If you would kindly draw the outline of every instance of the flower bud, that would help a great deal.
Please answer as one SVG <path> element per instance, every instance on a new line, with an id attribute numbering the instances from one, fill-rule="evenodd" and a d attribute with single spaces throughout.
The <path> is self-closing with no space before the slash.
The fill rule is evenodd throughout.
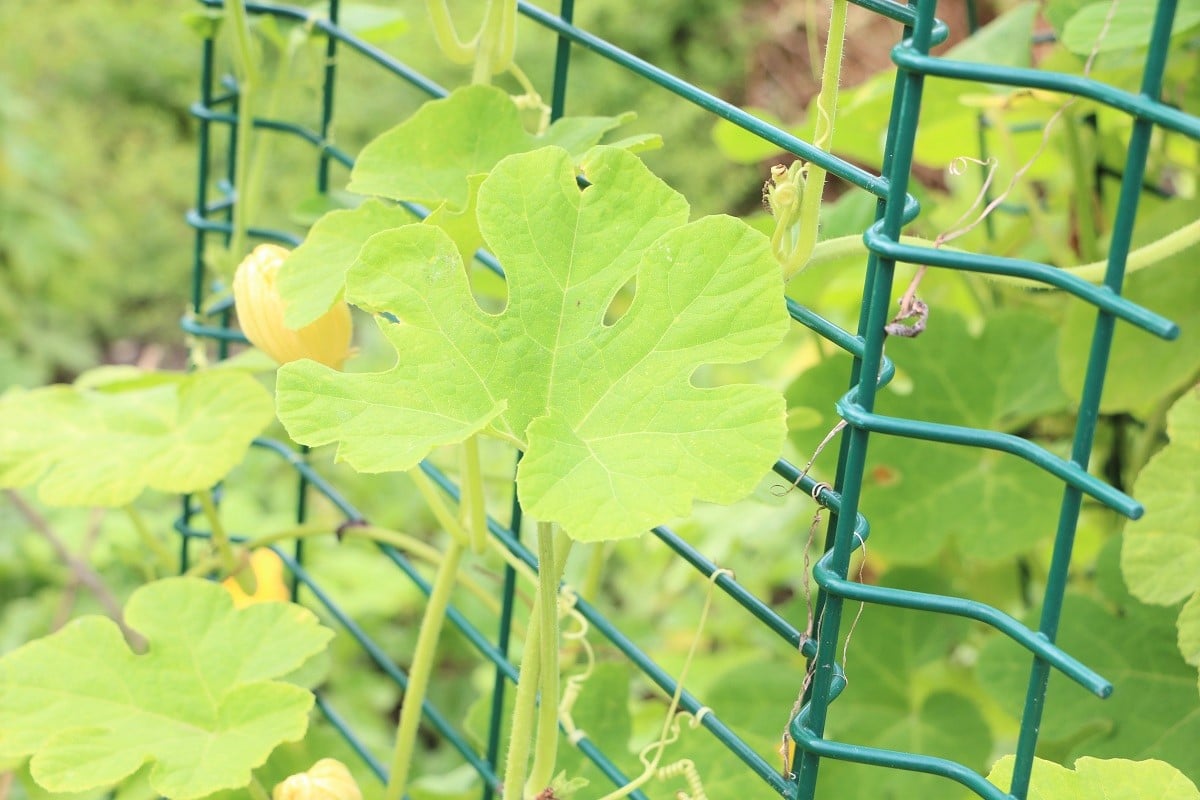
<path id="1" fill-rule="evenodd" d="M 254 588 L 250 594 L 234 577 L 227 578 L 221 583 L 232 597 L 236 609 L 259 603 L 290 600 L 290 593 L 284 579 L 284 566 L 282 560 L 270 548 L 258 548 L 249 554 L 249 564 L 244 568 L 251 570 L 254 579 L 251 583 Z"/>
<path id="2" fill-rule="evenodd" d="M 303 358 L 309 358 L 339 370 L 351 351 L 352 324 L 349 308 L 344 301 L 338 300 L 325 314 L 305 327 L 293 331 L 284 324 L 284 302 L 278 292 L 276 281 L 278 270 L 289 253 L 285 248 L 271 244 L 263 244 L 256 247 L 238 266 L 233 281 L 233 291 L 239 324 L 248 340 L 281 364 Z"/>
<path id="3" fill-rule="evenodd" d="M 294 774 L 275 786 L 272 795 L 272 800 L 362 800 L 362 794 L 356 782 L 345 765 L 336 759 L 326 758 L 318 761 L 306 772 Z"/>

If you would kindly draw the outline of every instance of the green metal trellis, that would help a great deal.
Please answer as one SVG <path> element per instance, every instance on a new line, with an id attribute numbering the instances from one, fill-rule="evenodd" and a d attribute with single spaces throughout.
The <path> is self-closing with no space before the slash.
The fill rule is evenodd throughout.
<path id="1" fill-rule="evenodd" d="M 558 35 L 551 114 L 563 113 L 571 51 L 581 46 L 830 172 L 878 198 L 876 221 L 863 235 L 870 252 L 858 329 L 851 334 L 790 300 L 792 318 L 854 356 L 848 391 L 836 405 L 847 425 L 833 485 L 820 484 L 783 459 L 774 469 L 833 513 L 824 553 L 812 572 L 821 589 L 817 602 L 818 636 L 811 639 L 724 573 L 714 583 L 792 649 L 799 648 L 815 667 L 805 704 L 789 728 L 799 750 L 794 774 L 782 774 L 711 713 L 701 723 L 772 790 L 787 799 L 812 800 L 822 758 L 943 775 L 988 800 L 1025 799 L 1050 671 L 1054 667 L 1101 698 L 1112 692 L 1111 684 L 1055 645 L 1074 536 L 1084 494 L 1133 519 L 1143 512 L 1138 502 L 1086 472 L 1113 333 L 1118 318 L 1166 340 L 1179 335 L 1175 324 L 1119 296 L 1152 133 L 1155 125 L 1200 140 L 1200 120 L 1158 101 L 1177 0 L 1158 0 L 1139 94 L 1124 92 L 1086 77 L 957 61 L 929 55 L 949 31 L 935 18 L 936 0 L 914 0 L 907 6 L 885 0 L 853 0 L 857 5 L 905 26 L 891 57 L 898 66 L 882 174 L 878 176 L 832 156 L 573 25 L 574 0 L 562 0 L 557 15 L 522 1 L 519 12 Z M 1088 98 L 1134 118 L 1104 283 L 1097 287 L 1043 263 L 900 244 L 900 229 L 920 212 L 908 189 L 924 78 L 928 76 L 1043 89 Z M 1060 288 L 1098 310 L 1070 459 L 1063 459 L 1026 440 L 997 432 L 882 416 L 873 411 L 877 391 L 895 372 L 882 353 L 896 262 L 1026 278 Z M 860 584 L 847 578 L 851 554 L 869 536 L 867 521 L 859 512 L 867 447 L 874 433 L 998 450 L 1030 462 L 1064 482 L 1064 492 L 1039 628 L 1035 632 L 997 609 L 971 600 Z M 829 707 L 846 685 L 834 658 L 846 599 L 971 618 L 999 630 L 1033 654 L 1011 788 L 1006 793 L 961 764 L 939 758 L 832 741 L 823 737 Z M 191 335 L 218 340 L 220 355 L 242 335 L 230 327 L 230 306 L 204 310 L 205 250 L 209 235 L 229 234 L 233 184 L 232 143 L 238 117 L 236 83 L 215 81 L 215 42 L 204 41 L 199 101 L 191 109 L 199 121 L 199 175 L 195 205 L 187 220 L 196 228 L 191 311 L 183 326 Z M 259 118 L 254 125 L 298 137 L 316 148 L 316 188 L 328 191 L 331 161 L 350 167 L 354 159 L 330 143 L 339 49 L 348 47 L 431 96 L 445 95 L 443 88 L 339 27 L 339 0 L 328 0 L 328 18 L 313 18 L 309 9 L 250 2 L 248 10 L 312 24 L 328 37 L 319 129 Z M 425 718 L 483 778 L 485 800 L 498 788 L 499 722 L 504 687 L 518 674 L 507 656 L 516 573 L 507 568 L 500 631 L 489 637 L 452 607 L 448 618 L 496 669 L 490 738 L 480 754 L 428 700 Z M 294 592 L 303 585 L 399 687 L 408 678 L 306 572 L 299 541 L 291 552 L 276 548 L 294 577 Z M 326 496 L 351 522 L 364 517 L 290 445 L 262 439 L 256 444 L 291 464 L 300 476 L 297 516 L 302 522 L 310 489 Z M 578 611 L 653 682 L 670 695 L 676 681 L 594 607 L 580 599 Z M 491 533 L 531 568 L 537 560 L 518 540 L 521 510 L 515 502 L 507 525 L 490 520 Z M 704 576 L 712 577 L 718 567 L 665 527 L 652 533 Z M 320 695 L 317 706 L 379 776 L 385 770 Z M 618 786 L 629 780 L 586 736 L 575 745 Z M 220 124 L 228 127 L 226 175 L 213 175 L 214 134 Z M 427 595 L 431 587 L 401 553 L 385 546 L 381 550 Z M 206 534 L 192 526 L 192 508 L 186 500 L 179 523 L 186 560 L 189 539 Z M 297 244 L 287 232 L 250 228 L 252 236 Z M 453 497 L 458 489 L 431 465 L 421 467 Z M 703 703 L 685 691 L 679 708 L 695 714 Z M 499 265 L 484 252 L 481 261 L 499 272 Z M 200 0 L 218 8 L 222 0 Z"/>

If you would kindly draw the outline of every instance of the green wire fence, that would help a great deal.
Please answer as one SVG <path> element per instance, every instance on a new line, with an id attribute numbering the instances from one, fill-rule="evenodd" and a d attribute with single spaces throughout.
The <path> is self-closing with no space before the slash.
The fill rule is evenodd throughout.
<path id="1" fill-rule="evenodd" d="M 573 25 L 574 0 L 563 0 L 557 14 L 521 1 L 520 13 L 558 35 L 551 116 L 563 114 L 572 50 L 583 47 L 878 197 L 876 221 L 863 235 L 869 254 L 857 332 L 851 333 L 789 300 L 790 315 L 799 323 L 853 356 L 848 390 L 836 407 L 846 424 L 833 485 L 818 482 L 784 459 L 774 470 L 832 512 L 823 554 L 812 571 L 818 586 L 813 639 L 722 571 L 714 584 L 782 640 L 782 646 L 809 658 L 813 677 L 789 731 L 798 748 L 793 771 L 783 775 L 712 713 L 701 714 L 700 723 L 769 787 L 785 799 L 812 800 L 822 759 L 943 775 L 988 800 L 1025 799 L 1051 670 L 1055 668 L 1102 699 L 1113 690 L 1110 683 L 1055 645 L 1074 537 L 1084 494 L 1134 520 L 1143 512 L 1136 501 L 1087 472 L 1111 342 L 1118 319 L 1168 340 L 1178 336 L 1176 324 L 1119 296 L 1152 135 L 1155 125 L 1200 140 L 1200 120 L 1158 101 L 1177 0 L 1158 0 L 1139 94 L 1124 92 L 1087 77 L 958 61 L 930 55 L 930 49 L 947 38 L 947 27 L 935 18 L 936 0 L 916 0 L 907 6 L 885 0 L 853 0 L 857 5 L 904 25 L 902 37 L 891 52 L 897 71 L 881 176 L 875 175 L 826 152 Z M 1086 98 L 1130 115 L 1133 122 L 1104 282 L 1098 287 L 1048 265 L 1024 260 L 901 244 L 901 228 L 919 214 L 919 205 L 908 192 L 925 76 L 1049 90 Z M 878 415 L 873 410 L 878 391 L 895 372 L 883 351 L 896 262 L 1030 279 L 1061 289 L 1098 309 L 1070 458 L 1062 459 L 1028 440 L 990 431 Z M 869 538 L 868 521 L 859 513 L 867 448 L 872 435 L 907 437 L 996 450 L 1030 462 L 1065 484 L 1040 624 L 1035 632 L 994 607 L 967 599 L 867 585 L 848 579 L 851 554 Z M 922 754 L 891 751 L 826 739 L 823 734 L 831 705 L 847 685 L 834 657 L 846 600 L 970 618 L 997 629 L 1033 654 L 1012 782 L 1007 793 L 962 764 Z M 193 336 L 217 340 L 222 358 L 230 342 L 245 341 L 230 325 L 230 305 L 204 308 L 206 246 L 211 236 L 231 233 L 235 128 L 239 124 L 237 83 L 216 77 L 216 44 L 208 38 L 203 45 L 199 100 L 191 109 L 199 121 L 198 174 L 195 207 L 187 216 L 195 231 L 192 312 L 182 325 Z M 291 19 L 314 26 L 328 38 L 318 129 L 270 119 L 253 119 L 254 126 L 307 141 L 316 153 L 316 188 L 328 191 L 332 161 L 349 168 L 354 158 L 330 142 L 340 52 L 351 50 L 433 97 L 447 94 L 438 84 L 339 27 L 339 0 L 329 0 L 326 19 L 302 7 L 248 3 L 249 13 Z M 484 800 L 493 797 L 499 784 L 500 719 L 506 685 L 518 674 L 508 655 L 516 573 L 510 566 L 505 573 L 500 629 L 484 633 L 452 607 L 447 618 L 496 670 L 486 751 L 480 753 L 433 704 L 425 701 L 425 720 L 482 776 Z M 394 683 L 404 688 L 408 677 L 307 572 L 299 541 L 293 550 L 275 549 L 293 575 L 293 592 L 306 588 Z M 365 517 L 307 463 L 304 453 L 285 443 L 264 439 L 255 443 L 291 465 L 299 475 L 297 519 L 305 520 L 309 492 L 324 494 L 352 525 Z M 580 598 L 577 609 L 590 624 L 668 695 L 676 692 L 676 680 L 596 608 Z M 527 565 L 536 568 L 536 558 L 519 540 L 521 509 L 515 500 L 507 523 L 489 519 L 490 533 Z M 719 568 L 664 526 L 651 533 L 705 577 L 712 578 Z M 386 771 L 320 693 L 316 705 L 381 779 Z M 630 780 L 586 735 L 574 744 L 618 787 Z M 400 551 L 381 545 L 382 552 L 427 596 L 431 587 Z M 186 499 L 178 523 L 186 563 L 190 539 L 208 536 L 192 524 L 194 509 Z M 299 240 L 287 232 L 250 227 L 251 236 L 295 245 Z M 458 487 L 428 462 L 421 467 L 452 498 Z M 684 690 L 679 709 L 695 714 L 705 705 Z M 224 175 L 214 174 L 217 148 L 223 148 Z M 502 275 L 496 260 L 481 251 L 478 259 Z M 199 0 L 205 6 L 220 7 L 222 0 Z"/>

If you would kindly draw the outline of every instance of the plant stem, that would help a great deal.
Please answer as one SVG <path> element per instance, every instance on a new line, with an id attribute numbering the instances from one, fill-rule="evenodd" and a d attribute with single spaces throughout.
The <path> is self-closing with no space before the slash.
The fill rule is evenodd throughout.
<path id="1" fill-rule="evenodd" d="M 53 529 L 48 520 L 19 493 L 11 489 L 5 489 L 5 494 L 16 509 L 29 523 L 35 531 L 47 541 L 59 559 L 71 572 L 74 579 L 92 593 L 106 613 L 119 626 L 127 641 L 140 647 L 145 642 L 144 638 L 127 626 L 124 621 L 120 603 L 99 574 L 86 562 L 71 553 L 64 542 Z"/>
<path id="2" fill-rule="evenodd" d="M 1078 252 L 1081 258 L 1091 261 L 1097 260 L 1101 256 L 1097 240 L 1098 234 L 1093 207 L 1093 194 L 1091 184 L 1093 171 L 1085 161 L 1079 125 L 1075 115 L 1065 112 L 1062 117 L 1064 125 L 1063 129 L 1067 155 L 1071 167 L 1073 179 L 1072 195 Z"/>
<path id="3" fill-rule="evenodd" d="M 176 560 L 174 556 L 167 548 L 165 544 L 152 533 L 142 516 L 132 504 L 127 504 L 124 509 L 143 544 L 153 553 L 159 568 L 165 575 L 175 571 Z"/>
<path id="4" fill-rule="evenodd" d="M 248 784 L 247 788 L 252 800 L 271 800 L 271 796 L 258 778 L 252 774 L 250 783 Z"/>
<path id="5" fill-rule="evenodd" d="M 474 59 L 478 35 L 469 42 L 463 43 L 458 36 L 446 0 L 428 0 L 427 5 L 433 27 L 436 42 L 446 57 L 453 62 L 459 64 L 469 64 Z"/>
<path id="6" fill-rule="evenodd" d="M 821 88 L 816 101 L 817 116 L 814 133 L 814 145 L 826 153 L 831 150 L 840 84 L 840 73 L 846 29 L 849 0 L 833 0 L 823 68 Z M 796 247 L 791 259 L 790 271 L 784 275 L 786 281 L 806 266 L 813 251 L 818 233 L 820 211 L 827 171 L 810 161 L 802 198 Z"/>
<path id="7" fill-rule="evenodd" d="M 411 764 L 424 701 L 434 665 L 438 643 L 464 550 L 463 544 L 452 538 L 435 578 L 432 591 L 423 616 L 404 694 L 387 787 L 385 791 L 385 800 L 399 800 L 403 797 Z"/>
<path id="8" fill-rule="evenodd" d="M 407 473 L 414 483 L 437 520 L 447 532 L 456 540 L 465 546 L 470 542 L 468 534 L 460 523 L 451 512 L 440 491 L 418 466 Z"/>
<path id="9" fill-rule="evenodd" d="M 541 633 L 538 615 L 531 617 L 523 648 L 510 730 L 509 745 L 505 768 L 502 800 L 521 800 L 535 726 L 535 711 L 541 659 L 533 655 L 540 652 Z M 541 591 L 540 587 L 535 593 L 535 607 L 539 606 Z"/>
<path id="10" fill-rule="evenodd" d="M 233 56 L 238 73 L 238 117 L 234 148 L 235 168 L 235 194 L 233 207 L 232 230 L 229 249 L 232 264 L 238 263 L 245 254 L 248 223 L 248 187 L 250 143 L 252 137 L 256 92 L 260 79 L 258 64 L 256 59 L 244 0 L 229 0 L 226 7 L 230 17 L 234 40 Z"/>
<path id="11" fill-rule="evenodd" d="M 605 542 L 592 543 L 588 557 L 587 566 L 577 595 L 588 602 L 594 602 L 600 590 L 606 564 L 610 553 L 609 543 Z"/>
<path id="12" fill-rule="evenodd" d="M 232 545 L 222 523 L 210 490 L 202 490 L 195 495 L 199 501 L 206 519 L 210 527 L 211 538 L 216 549 L 222 571 L 228 576 L 233 576 L 246 594 L 251 595 L 256 591 L 256 580 L 252 569 L 242 569 L 233 550 Z"/>
<path id="13" fill-rule="evenodd" d="M 1126 276 L 1152 266 L 1180 253 L 1200 242 L 1200 218 L 1161 238 L 1129 252 L 1126 262 Z M 815 247 L 808 265 L 814 267 L 835 262 L 847 258 L 866 254 L 867 249 L 860 235 L 853 234 L 820 242 Z M 1102 282 L 1107 265 L 1107 259 L 1099 260 L 1060 269 L 1065 272 L 1092 283 Z M 986 278 L 991 282 L 1024 288 L 1054 291 L 1058 288 L 1030 279 L 1013 276 L 987 274 Z M 900 237 L 901 244 L 934 248 L 936 242 L 920 237 L 904 235 Z M 953 252 L 964 252 L 956 248 L 942 245 L 941 250 Z"/>
<path id="14" fill-rule="evenodd" d="M 486 551 L 488 543 L 486 500 L 483 486 L 478 437 L 473 435 L 464 440 L 462 448 L 462 481 L 460 505 L 460 518 L 465 528 L 473 554 L 479 555 Z"/>
<path id="15" fill-rule="evenodd" d="M 489 85 L 495 73 L 508 67 L 504 60 L 506 52 L 510 57 L 513 49 L 505 40 L 505 35 L 510 32 L 505 23 L 506 14 L 505 5 L 515 5 L 515 0 L 488 0 L 482 27 L 477 39 L 471 84 Z M 510 33 L 515 38 L 515 25 Z"/>
<path id="16" fill-rule="evenodd" d="M 554 524 L 539 521 L 537 525 L 539 567 L 536 611 L 540 636 L 539 656 L 540 693 L 534 754 L 526 791 L 535 795 L 548 787 L 554 776 L 558 741 L 558 712 L 560 688 L 558 607 L 558 591 L 562 563 L 556 556 L 556 550 L 564 550 L 568 548 L 556 548 L 556 528 Z"/>

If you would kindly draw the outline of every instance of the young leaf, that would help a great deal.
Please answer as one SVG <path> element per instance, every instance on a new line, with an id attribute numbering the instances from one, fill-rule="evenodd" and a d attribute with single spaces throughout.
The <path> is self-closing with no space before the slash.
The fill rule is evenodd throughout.
<path id="1" fill-rule="evenodd" d="M 415 217 L 404 208 L 387 205 L 377 199 L 369 199 L 357 208 L 336 210 L 325 214 L 313 225 L 303 243 L 291 252 L 280 268 L 277 288 L 286 303 L 284 323 L 295 330 L 321 317 L 343 293 L 346 272 L 357 257 L 363 243 L 375 233 L 413 222 Z"/>
<path id="2" fill-rule="evenodd" d="M 453 241 L 435 226 L 413 225 L 372 236 L 347 277 L 347 299 L 379 315 L 381 328 L 400 356 L 396 368 L 377 374 L 336 374 L 311 362 L 290 363 L 278 373 L 278 411 L 293 438 L 311 445 L 339 442 L 338 457 L 365 472 L 410 469 L 436 445 L 459 442 L 485 428 L 526 450 L 517 478 L 520 498 L 534 518 L 558 522 L 577 539 L 592 540 L 632 535 L 664 519 L 686 513 L 694 499 L 731 502 L 750 492 L 778 454 L 784 433 L 783 398 L 761 386 L 730 386 L 700 389 L 690 384 L 693 373 L 704 364 L 744 362 L 762 355 L 780 340 L 788 328 L 780 275 L 765 237 L 730 217 L 709 217 L 687 224 L 687 202 L 649 172 L 637 158 L 619 149 L 597 148 L 583 162 L 589 188 L 579 189 L 571 155 L 558 147 L 505 158 L 482 185 L 478 203 L 479 228 L 508 275 L 508 306 L 497 316 L 483 312 L 469 292 L 462 260 Z M 610 326 L 603 320 L 612 298 L 633 278 L 638 288 L 629 310 Z"/>
<path id="3" fill-rule="evenodd" d="M 271 420 L 271 396 L 251 377 L 239 371 L 225 370 L 187 374 L 153 373 L 91 388 L 85 376 L 79 386 L 56 385 L 28 391 L 12 390 L 0 398 L 0 487 L 19 487 L 39 483 L 38 498 L 49 505 L 121 507 L 135 500 L 146 488 L 175 493 L 192 492 L 212 486 L 241 461 L 251 441 Z"/>
<path id="4" fill-rule="evenodd" d="M 1101 759 L 1082 757 L 1074 763 L 1074 770 L 1042 759 L 1034 761 L 1028 800 L 1081 800 L 1085 798 L 1102 798 L 1106 800 L 1200 800 L 1200 792 L 1188 778 L 1170 764 L 1156 760 L 1134 761 L 1122 759 Z M 996 763 L 988 777 L 989 781 L 1003 789 L 1008 787 L 1012 776 L 1014 757 L 1006 756 Z"/>
<path id="5" fill-rule="evenodd" d="M 354 166 L 348 188 L 353 192 L 432 205 L 444 201 L 459 209 L 466 204 L 468 196 L 467 177 L 487 173 L 504 157 L 552 145 L 563 147 L 577 157 L 599 142 L 604 134 L 627 121 L 628 117 L 564 117 L 553 124 L 541 137 L 528 133 L 522 125 L 517 107 L 507 93 L 492 86 L 474 85 L 458 89 L 444 99 L 427 102 L 411 117 L 373 140 L 363 149 Z"/>
<path id="6" fill-rule="evenodd" d="M 313 699 L 307 690 L 278 680 L 321 651 L 332 636 L 309 611 L 286 603 L 263 604 L 235 611 L 230 596 L 217 584 L 199 579 L 173 578 L 146 585 L 134 592 L 124 610 L 127 624 L 147 639 L 147 653 L 132 653 L 111 619 L 82 617 L 51 636 L 27 644 L 0 659 L 0 766 L 13 766 L 31 757 L 32 776 L 52 792 L 73 792 L 111 786 L 151 762 L 150 781 L 155 790 L 171 800 L 190 800 L 249 783 L 251 769 L 261 765 L 276 745 L 303 737 Z"/>

